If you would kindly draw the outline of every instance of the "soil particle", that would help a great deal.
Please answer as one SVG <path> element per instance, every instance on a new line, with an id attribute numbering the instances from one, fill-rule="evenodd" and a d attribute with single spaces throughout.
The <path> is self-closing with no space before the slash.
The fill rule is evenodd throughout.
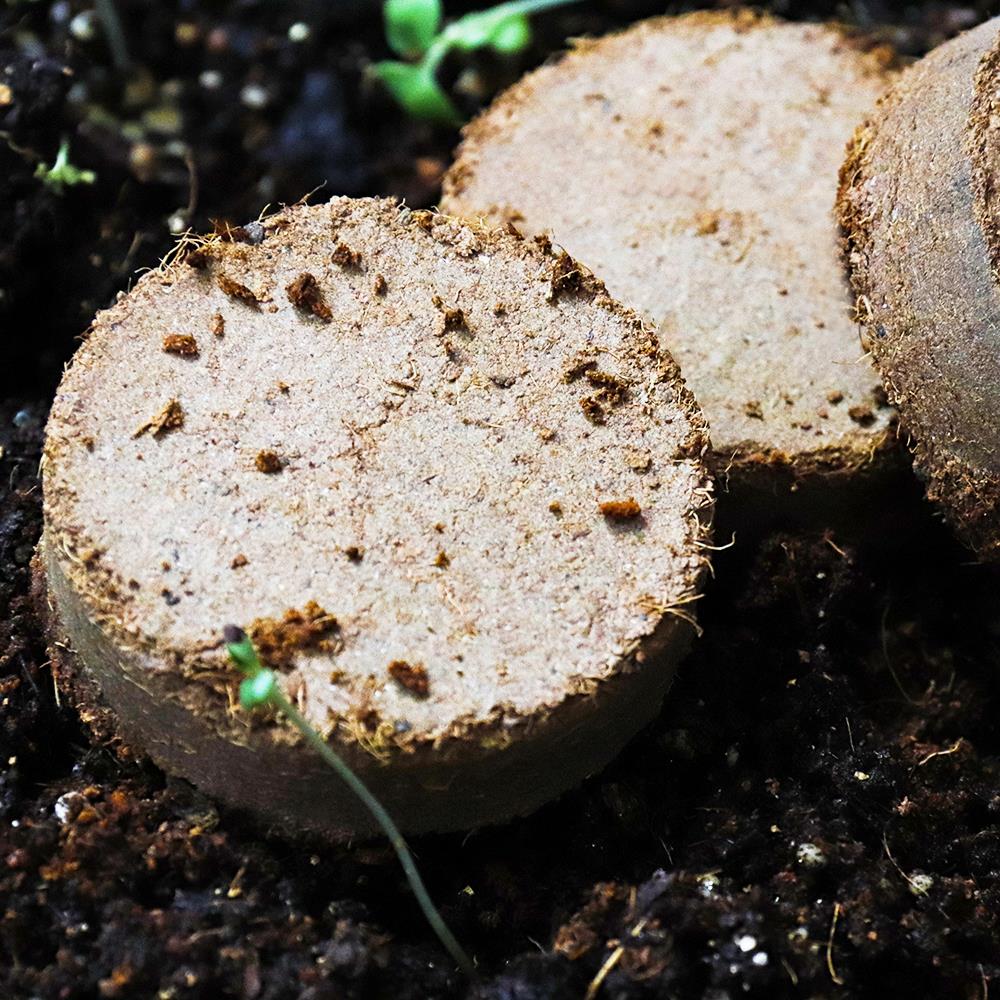
<path id="1" fill-rule="evenodd" d="M 404 660 L 394 660 L 387 666 L 387 671 L 391 678 L 403 688 L 418 698 L 427 698 L 430 693 L 430 682 L 426 668 L 421 664 L 412 664 Z"/>
<path id="2" fill-rule="evenodd" d="M 871 407 L 866 405 L 856 405 L 849 408 L 848 412 L 851 419 L 855 422 L 862 426 L 869 426 L 875 421 L 875 415 Z"/>
<path id="3" fill-rule="evenodd" d="M 229 297 L 242 302 L 255 308 L 259 306 L 259 300 L 257 294 L 244 284 L 224 274 L 216 274 L 216 282 L 219 288 Z"/>
<path id="4" fill-rule="evenodd" d="M 311 273 L 302 273 L 297 279 L 288 285 L 286 290 L 289 300 L 300 310 L 311 313 L 325 322 L 331 321 L 333 314 L 325 300 L 321 289 L 316 278 Z"/>
<path id="5" fill-rule="evenodd" d="M 615 500 L 600 502 L 599 507 L 600 513 L 609 520 L 618 521 L 625 521 L 637 518 L 642 514 L 641 507 L 634 497 L 630 497 L 624 500 Z"/>
<path id="6" fill-rule="evenodd" d="M 337 245 L 331 255 L 331 262 L 346 269 L 357 269 L 361 267 L 362 261 L 362 253 L 351 248 L 346 244 L 340 241 Z"/>
<path id="7" fill-rule="evenodd" d="M 265 474 L 274 474 L 279 473 L 282 469 L 284 464 L 278 454 L 274 451 L 265 449 L 258 452 L 255 458 L 255 466 L 258 471 Z"/>
<path id="8" fill-rule="evenodd" d="M 338 621 L 315 602 L 309 601 L 302 610 L 287 609 L 281 619 L 267 618 L 257 618 L 247 630 L 256 645 L 263 662 L 271 666 L 283 668 L 291 667 L 297 654 L 304 651 L 331 651 L 336 649 L 340 630 Z"/>
<path id="9" fill-rule="evenodd" d="M 171 430 L 176 430 L 183 426 L 184 418 L 184 411 L 178 400 L 174 399 L 169 401 L 153 419 L 142 425 L 134 432 L 133 437 L 138 438 L 149 432 L 155 437 L 159 437 Z"/>
<path id="10" fill-rule="evenodd" d="M 165 336 L 162 343 L 162 348 L 165 352 L 175 354 L 182 357 L 197 358 L 199 353 L 197 342 L 194 336 L 187 334 L 172 333 Z"/>
<path id="11" fill-rule="evenodd" d="M 588 396 L 580 400 L 580 406 L 584 414 L 588 420 L 595 424 L 604 424 L 606 421 L 606 414 L 604 409 L 601 405 L 596 396 Z"/>
<path id="12" fill-rule="evenodd" d="M 216 313 L 212 318 L 210 326 L 210 330 L 213 335 L 217 337 L 223 337 L 225 333 L 225 320 L 221 313 Z"/>

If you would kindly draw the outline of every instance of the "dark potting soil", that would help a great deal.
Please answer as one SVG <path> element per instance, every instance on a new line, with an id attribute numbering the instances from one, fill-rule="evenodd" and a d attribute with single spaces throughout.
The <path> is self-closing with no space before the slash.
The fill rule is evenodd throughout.
<path id="1" fill-rule="evenodd" d="M 461 837 L 422 838 L 414 844 L 422 869 L 452 928 L 480 963 L 481 980 L 469 986 L 457 976 L 421 919 L 390 850 L 380 843 L 338 848 L 292 839 L 224 811 L 143 761 L 126 761 L 88 739 L 54 686 L 29 596 L 29 562 L 41 521 L 37 469 L 45 409 L 62 367 L 94 312 L 171 248 L 173 229 L 250 220 L 267 202 L 294 201 L 326 180 L 325 193 L 397 193 L 414 205 L 432 205 L 456 134 L 407 121 L 364 77 L 366 62 L 386 56 L 374 2 L 118 1 L 130 69 L 116 68 L 100 23 L 83 3 L 7 3 L 0 17 L 0 998 L 275 998 L 414 997 L 540 998 L 910 996 L 987 998 L 1000 982 L 1000 636 L 995 574 L 972 563 L 912 489 L 899 537 L 859 543 L 840 533 L 780 533 L 745 539 L 715 557 L 716 577 L 700 609 L 704 632 L 657 721 L 603 774 L 531 818 Z M 988 15 L 991 4 L 790 1 L 769 6 L 791 17 L 846 17 L 914 55 Z M 446 67 L 468 108 L 575 34 L 602 32 L 663 9 L 646 0 L 605 0 L 541 17 L 536 48 L 521 61 Z M 37 162 L 51 163 L 64 136 L 74 165 L 96 171 L 96 182 L 57 192 L 34 178 Z"/>

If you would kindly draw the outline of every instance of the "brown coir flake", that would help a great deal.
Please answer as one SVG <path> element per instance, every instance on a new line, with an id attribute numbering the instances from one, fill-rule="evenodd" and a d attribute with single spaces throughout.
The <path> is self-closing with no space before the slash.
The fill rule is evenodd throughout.
<path id="1" fill-rule="evenodd" d="M 630 497 L 624 500 L 615 500 L 600 502 L 599 507 L 600 513 L 609 520 L 620 521 L 635 519 L 641 515 L 641 507 L 634 497 Z"/>
<path id="2" fill-rule="evenodd" d="M 328 613 L 314 601 L 309 601 L 301 610 L 287 609 L 281 619 L 257 618 L 247 630 L 256 646 L 262 661 L 269 666 L 285 668 L 290 667 L 296 654 L 303 651 L 330 652 L 335 650 L 339 624 L 336 618 Z"/>
<path id="3" fill-rule="evenodd" d="M 153 419 L 142 425 L 134 432 L 133 437 L 137 438 L 148 432 L 154 437 L 158 437 L 169 431 L 180 428 L 184 421 L 184 412 L 178 400 L 172 398 Z"/>
<path id="4" fill-rule="evenodd" d="M 292 304 L 302 311 L 311 313 L 323 321 L 328 322 L 332 320 L 332 312 L 325 300 L 321 289 L 316 278 L 310 273 L 304 272 L 286 287 L 287 295 Z"/>
<path id="5" fill-rule="evenodd" d="M 267 474 L 274 474 L 280 472 L 283 466 L 281 458 L 273 451 L 264 449 L 258 452 L 255 458 L 255 466 L 258 471 Z"/>
<path id="6" fill-rule="evenodd" d="M 216 279 L 217 284 L 221 291 L 229 297 L 255 307 L 259 305 L 258 295 L 244 284 L 223 274 L 217 274 Z"/>
<path id="7" fill-rule="evenodd" d="M 199 353 L 197 342 L 194 336 L 187 334 L 174 333 L 164 336 L 162 343 L 162 348 L 164 352 L 191 358 L 197 357 Z"/>
<path id="8" fill-rule="evenodd" d="M 411 664 L 404 660 L 394 660 L 387 666 L 387 671 L 394 681 L 417 698 L 425 698 L 429 696 L 430 690 L 429 677 L 425 667 L 421 664 Z"/>
<path id="9" fill-rule="evenodd" d="M 331 259 L 332 263 L 345 268 L 359 268 L 362 261 L 362 253 L 353 249 L 343 242 L 339 242 L 331 255 Z"/>

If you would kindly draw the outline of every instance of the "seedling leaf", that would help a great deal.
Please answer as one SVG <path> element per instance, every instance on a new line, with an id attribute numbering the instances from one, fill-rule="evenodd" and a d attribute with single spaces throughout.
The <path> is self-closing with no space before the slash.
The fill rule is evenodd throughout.
<path id="1" fill-rule="evenodd" d="M 454 126 L 461 123 L 461 117 L 448 96 L 437 82 L 432 70 L 423 64 L 412 65 L 394 61 L 384 61 L 375 65 L 374 70 L 391 94 L 404 110 L 414 117 Z"/>
<path id="2" fill-rule="evenodd" d="M 58 194 L 62 194 L 65 187 L 70 187 L 80 184 L 93 184 L 96 180 L 96 174 L 90 170 L 81 170 L 69 162 L 69 141 L 64 139 L 59 148 L 55 161 L 51 167 L 41 162 L 36 168 L 35 175 Z"/>
<path id="3" fill-rule="evenodd" d="M 417 58 L 423 55 L 431 45 L 440 28 L 443 14 L 441 0 L 386 0 L 383 11 L 387 42 L 395 53 L 405 58 Z"/>
<path id="4" fill-rule="evenodd" d="M 386 0 L 383 9 L 388 45 L 397 54 L 414 61 L 410 63 L 387 61 L 375 64 L 374 71 L 401 107 L 414 117 L 452 126 L 461 125 L 462 117 L 436 78 L 438 68 L 452 50 L 469 52 L 488 46 L 501 55 L 515 55 L 531 44 L 532 31 L 528 16 L 579 0 L 511 0 L 483 11 L 466 14 L 441 30 L 443 12 L 440 0 Z"/>
<path id="5" fill-rule="evenodd" d="M 532 28 L 526 15 L 516 15 L 502 21 L 494 30 L 491 37 L 490 44 L 494 50 L 503 55 L 512 55 L 524 51 L 532 42 Z"/>

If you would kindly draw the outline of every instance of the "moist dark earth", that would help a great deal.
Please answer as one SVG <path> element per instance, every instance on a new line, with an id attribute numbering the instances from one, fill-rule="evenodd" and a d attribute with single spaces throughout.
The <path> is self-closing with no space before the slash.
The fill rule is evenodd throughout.
<path id="1" fill-rule="evenodd" d="M 393 998 L 888 997 L 986 998 L 1000 985 L 1000 655 L 996 577 L 953 542 L 912 481 L 902 485 L 877 533 L 772 528 L 715 554 L 715 578 L 699 608 L 704 629 L 659 718 L 607 771 L 529 819 L 463 836 L 418 839 L 413 845 L 432 893 L 481 970 L 477 983 L 463 982 L 426 928 L 387 846 L 378 842 L 338 848 L 295 839 L 223 810 L 140 759 L 123 759 L 83 730 L 53 682 L 29 593 L 29 563 L 41 523 L 38 461 L 45 413 L 59 375 L 95 311 L 171 249 L 177 231 L 253 220 L 265 205 L 333 194 L 394 194 L 415 206 L 433 206 L 456 134 L 407 121 L 372 84 L 365 65 L 386 56 L 376 4 L 358 1 L 116 2 L 124 46 L 108 47 L 103 23 L 86 4 L 7 1 L 0 22 L 0 998 Z M 600 33 L 664 9 L 644 0 L 583 3 L 538 19 L 535 47 L 521 58 L 448 63 L 444 79 L 467 112 L 574 35 Z M 789 18 L 843 18 L 914 56 L 988 15 L 990 4 L 811 2 L 771 4 Z M 96 183 L 55 191 L 34 177 L 38 162 L 51 163 L 64 136 L 74 165 L 96 171 Z"/>

